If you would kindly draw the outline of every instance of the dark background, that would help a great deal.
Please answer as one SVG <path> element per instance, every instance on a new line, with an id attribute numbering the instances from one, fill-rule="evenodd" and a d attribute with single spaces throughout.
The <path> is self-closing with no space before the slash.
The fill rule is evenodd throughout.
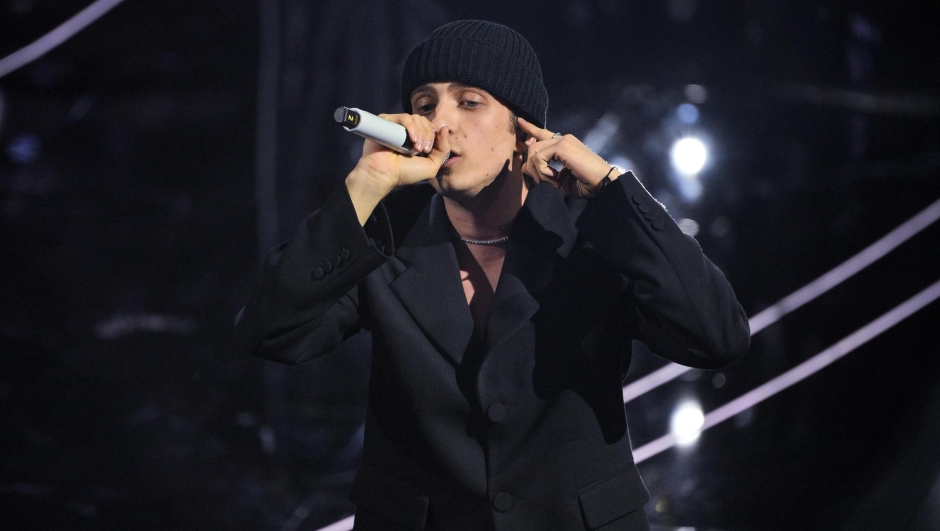
<path id="1" fill-rule="evenodd" d="M 360 142 L 330 122 L 338 104 L 395 112 L 399 68 L 408 50 L 439 24 L 459 18 L 489 19 L 518 29 L 538 52 L 551 99 L 547 127 L 584 137 L 606 113 L 620 122 L 600 154 L 624 159 L 675 218 L 696 219 L 702 248 L 727 275 L 751 316 L 850 257 L 940 197 L 940 9 L 936 2 L 658 1 L 575 0 L 498 2 L 223 0 L 148 2 L 129 0 L 46 56 L 0 80 L 0 529 L 174 529 L 315 530 L 351 513 L 345 494 L 358 463 L 368 364 L 368 339 L 357 336 L 335 354 L 289 369 L 233 353 L 232 324 L 263 253 L 317 207 L 353 166 Z M 714 529 L 940 529 L 940 306 L 935 302 L 811 378 L 702 434 L 695 447 L 666 451 L 639 466 L 654 498 L 646 508 L 654 526 Z M 816 354 L 936 281 L 940 270 L 940 227 L 931 226 L 867 269 L 755 336 L 748 356 L 724 371 L 695 371 L 626 405 L 635 448 L 668 432 L 670 411 L 691 396 L 708 412 Z M 0 0 L 0 58 L 32 42 L 88 4 L 77 0 Z M 686 133 L 709 138 L 710 162 L 701 174 L 702 197 L 688 201 L 671 177 L 668 148 Z M 708 90 L 694 125 L 677 119 L 677 106 L 688 101 L 690 83 Z M 635 379 L 665 363 L 640 348 L 629 379 Z"/>

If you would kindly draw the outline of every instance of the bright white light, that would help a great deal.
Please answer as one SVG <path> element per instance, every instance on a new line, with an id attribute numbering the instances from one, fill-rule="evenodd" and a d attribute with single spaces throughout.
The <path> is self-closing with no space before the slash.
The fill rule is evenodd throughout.
<path id="1" fill-rule="evenodd" d="M 680 404 L 675 410 L 672 415 L 670 424 L 672 433 L 676 436 L 677 442 L 679 446 L 689 446 L 698 440 L 704 423 L 704 415 L 700 405 L 696 402 L 691 401 Z"/>
<path id="2" fill-rule="evenodd" d="M 686 176 L 694 176 L 698 174 L 705 165 L 707 158 L 707 148 L 701 140 L 693 137 L 685 137 L 675 142 L 672 147 L 670 153 L 672 163 L 677 172 Z"/>

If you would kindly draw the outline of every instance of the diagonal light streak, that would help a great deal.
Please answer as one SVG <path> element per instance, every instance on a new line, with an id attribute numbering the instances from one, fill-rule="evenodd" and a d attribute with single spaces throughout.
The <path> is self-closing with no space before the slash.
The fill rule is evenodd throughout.
<path id="1" fill-rule="evenodd" d="M 19 50 L 0 60 L 0 78 L 39 58 L 60 45 L 97 20 L 125 0 L 97 0 L 81 11 L 39 39 Z"/>
<path id="2" fill-rule="evenodd" d="M 818 278 L 750 318 L 749 323 L 752 336 L 780 319 L 789 313 L 820 296 L 887 254 L 935 222 L 940 218 L 940 198 L 930 205 L 869 246 Z M 693 369 L 674 363 L 669 364 L 623 387 L 623 400 L 625 404 L 649 391 L 678 377 Z"/>
<path id="3" fill-rule="evenodd" d="M 700 432 L 708 429 L 744 411 L 803 380 L 819 371 L 861 346 L 940 297 L 940 279 L 933 284 L 899 305 L 813 357 L 760 386 L 705 415 L 705 420 Z M 639 463 L 677 445 L 677 438 L 672 432 L 634 450 L 635 463 Z"/>
<path id="4" fill-rule="evenodd" d="M 354 516 L 350 516 L 341 520 L 322 528 L 321 528 L 316 531 L 349 531 L 353 528 L 354 522 Z"/>

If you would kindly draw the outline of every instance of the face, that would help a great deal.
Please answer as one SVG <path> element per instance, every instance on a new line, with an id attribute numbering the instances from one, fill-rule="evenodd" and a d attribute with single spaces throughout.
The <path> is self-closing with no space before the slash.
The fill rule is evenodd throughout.
<path id="1" fill-rule="evenodd" d="M 444 195 L 457 199 L 461 197 L 470 198 L 478 196 L 486 187 L 518 170 L 519 164 L 514 164 L 514 157 L 519 158 L 522 150 L 514 130 L 511 110 L 485 90 L 457 83 L 431 83 L 420 87 L 413 92 L 411 98 L 413 112 L 426 117 L 438 127 L 448 126 L 451 155 L 432 184 Z"/>

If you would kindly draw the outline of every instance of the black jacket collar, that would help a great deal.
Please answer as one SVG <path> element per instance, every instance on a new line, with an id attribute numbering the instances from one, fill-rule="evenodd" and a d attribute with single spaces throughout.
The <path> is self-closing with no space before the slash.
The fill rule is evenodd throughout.
<path id="1" fill-rule="evenodd" d="M 473 322 L 459 276 L 459 268 L 453 241 L 453 231 L 445 210 L 442 197 L 435 193 L 395 253 L 406 269 L 389 285 L 420 327 L 441 350 L 458 365 L 461 361 L 473 335 Z M 484 342 L 485 350 L 490 351 L 514 333 L 538 311 L 539 307 L 536 297 L 550 282 L 557 262 L 567 257 L 574 245 L 578 234 L 570 208 L 562 192 L 546 183 L 532 188 L 513 225 L 506 257 L 491 307 Z"/>

